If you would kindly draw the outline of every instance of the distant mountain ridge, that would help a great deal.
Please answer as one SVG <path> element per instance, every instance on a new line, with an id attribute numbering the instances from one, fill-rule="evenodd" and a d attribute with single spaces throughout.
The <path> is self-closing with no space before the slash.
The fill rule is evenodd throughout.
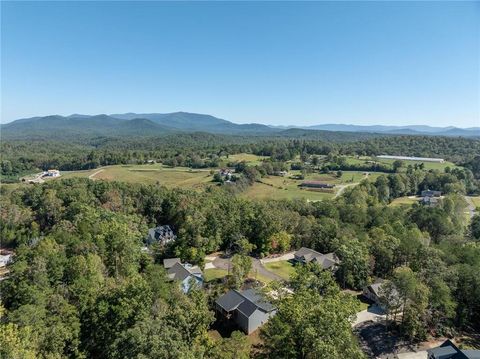
<path id="1" fill-rule="evenodd" d="M 124 136 L 157 136 L 177 133 L 192 132 L 206 132 L 216 134 L 247 135 L 275 135 L 300 133 L 304 134 L 309 131 L 325 131 L 359 133 L 370 133 L 398 135 L 432 135 L 472 137 L 480 136 L 480 127 L 475 127 L 462 129 L 454 127 L 432 127 L 423 125 L 401 126 L 387 126 L 377 125 L 369 126 L 334 124 L 326 124 L 310 126 L 269 126 L 257 123 L 245 124 L 238 124 L 209 115 L 184 112 L 176 112 L 172 113 L 136 113 L 88 115 L 74 114 L 67 116 L 54 115 L 21 119 L 0 126 L 3 138 L 16 138 L 21 139 L 78 136 L 97 136 L 101 137 Z"/>
<path id="2" fill-rule="evenodd" d="M 333 131 L 363 132 L 396 134 L 417 135 L 430 135 L 453 136 L 480 136 L 480 127 L 458 128 L 453 126 L 443 127 L 435 127 L 424 125 L 391 126 L 379 125 L 356 125 L 334 124 L 323 124 L 321 125 L 305 126 L 301 128 L 309 129 Z"/>
<path id="3" fill-rule="evenodd" d="M 67 116 L 54 115 L 21 119 L 1 125 L 2 136 L 6 138 L 38 138 L 57 137 L 74 135 L 103 136 L 107 137 L 136 135 L 141 136 L 156 136 L 170 134 L 178 132 L 207 132 L 217 134 L 236 134 L 240 135 L 253 134 L 273 134 L 282 130 L 259 124 L 237 124 L 209 115 L 181 112 L 164 114 L 155 113 L 145 114 L 138 114 L 132 113 L 108 115 L 87 115 L 75 114 Z"/>

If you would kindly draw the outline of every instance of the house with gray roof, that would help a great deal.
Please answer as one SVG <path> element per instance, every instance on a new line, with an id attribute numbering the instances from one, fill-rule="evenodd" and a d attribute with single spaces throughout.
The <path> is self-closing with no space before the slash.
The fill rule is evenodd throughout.
<path id="1" fill-rule="evenodd" d="M 436 197 L 432 197 L 426 196 L 422 198 L 421 203 L 426 206 L 433 207 L 435 207 L 438 203 L 438 198 Z"/>
<path id="2" fill-rule="evenodd" d="M 380 297 L 381 299 L 382 293 L 382 289 L 383 285 L 387 282 L 384 279 L 378 278 L 374 283 L 364 287 L 363 292 L 362 294 L 367 298 L 372 301 L 380 307 L 384 309 Z M 398 293 L 395 287 L 392 292 L 394 299 L 398 299 Z"/>
<path id="3" fill-rule="evenodd" d="M 198 266 L 194 266 L 188 263 L 184 263 L 182 264 L 179 258 L 174 258 L 170 259 L 164 259 L 164 266 L 167 270 L 167 276 L 170 280 L 174 281 L 179 282 L 181 288 L 184 293 L 188 293 L 190 289 L 195 287 L 199 288 L 203 286 L 204 279 L 202 270 Z"/>
<path id="4" fill-rule="evenodd" d="M 168 258 L 163 260 L 164 268 L 168 270 L 169 269 L 175 265 L 177 263 L 181 263 L 181 262 L 180 258 Z"/>
<path id="5" fill-rule="evenodd" d="M 158 243 L 164 246 L 167 244 L 176 240 L 176 236 L 173 231 L 169 225 L 161 225 L 163 226 L 154 227 L 149 229 L 145 241 L 147 245 L 151 245 L 155 243 Z"/>
<path id="6" fill-rule="evenodd" d="M 451 340 L 447 340 L 438 347 L 427 350 L 428 355 L 428 359 L 480 359 L 480 350 L 467 350 L 459 349 Z"/>
<path id="7" fill-rule="evenodd" d="M 331 253 L 323 254 L 312 249 L 303 247 L 294 253 L 294 259 L 296 262 L 305 264 L 311 262 L 319 264 L 323 269 L 328 269 L 334 271 L 338 268 L 340 261 L 335 253 Z"/>
<path id="8" fill-rule="evenodd" d="M 441 197 L 442 192 L 440 191 L 432 190 L 426 189 L 428 190 L 422 190 L 421 195 L 423 197 Z"/>
<path id="9" fill-rule="evenodd" d="M 276 308 L 269 302 L 255 289 L 248 289 L 243 291 L 235 290 L 231 290 L 226 293 L 217 299 L 215 303 L 217 313 L 228 319 L 234 320 L 237 325 L 247 334 L 251 333 L 269 320 L 276 312 Z"/>

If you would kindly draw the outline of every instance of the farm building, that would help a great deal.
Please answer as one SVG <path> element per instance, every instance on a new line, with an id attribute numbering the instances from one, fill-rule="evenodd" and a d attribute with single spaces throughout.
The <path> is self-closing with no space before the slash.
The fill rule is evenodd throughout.
<path id="1" fill-rule="evenodd" d="M 417 161 L 430 162 L 434 162 L 441 163 L 445 162 L 445 160 L 440 158 L 434 158 L 416 157 L 400 156 L 384 155 L 380 155 L 376 157 L 379 158 L 385 159 L 404 160 Z"/>
<path id="2" fill-rule="evenodd" d="M 43 175 L 45 177 L 59 177 L 60 175 L 60 171 L 55 169 L 49 169 L 49 170 L 44 172 Z"/>
<path id="3" fill-rule="evenodd" d="M 325 189 L 331 189 L 335 187 L 335 185 L 333 184 L 324 183 L 319 181 L 303 181 L 299 186 L 299 187 L 306 188 Z"/>

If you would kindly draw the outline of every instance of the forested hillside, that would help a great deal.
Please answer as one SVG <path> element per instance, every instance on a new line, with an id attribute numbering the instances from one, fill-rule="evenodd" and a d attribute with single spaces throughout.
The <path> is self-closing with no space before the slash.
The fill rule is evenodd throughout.
<path id="1" fill-rule="evenodd" d="M 384 203 L 382 185 L 394 192 L 393 183 L 365 183 L 347 190 L 337 200 L 309 203 L 302 201 L 249 201 L 229 194 L 220 187 L 201 193 L 150 186 L 77 179 L 70 179 L 7 191 L 2 187 L 1 234 L 5 245 L 15 249 L 16 254 L 9 278 L 0 283 L 3 303 L 0 354 L 4 357 L 40 358 L 65 357 L 77 358 L 86 357 L 113 358 L 136 357 L 191 358 L 247 358 L 251 348 L 245 337 L 236 335 L 223 340 L 209 338 L 206 333 L 213 322 L 212 301 L 230 285 L 227 281 L 184 296 L 168 281 L 160 264 L 163 258 L 175 256 L 202 265 L 206 254 L 219 250 L 245 251 L 255 255 L 266 255 L 290 248 L 309 247 L 324 253 L 335 251 L 342 262 L 335 277 L 342 288 L 360 289 L 374 277 L 392 278 L 405 298 L 404 317 L 398 329 L 408 339 L 423 339 L 430 333 L 449 333 L 461 330 L 479 330 L 480 316 L 480 253 L 478 228 L 470 230 L 463 213 L 464 197 L 453 194 L 446 196 L 436 208 L 415 205 L 411 207 L 389 207 Z M 312 275 L 306 267 L 293 279 L 294 295 L 278 299 L 279 314 L 262 330 L 263 343 L 252 355 L 282 358 L 301 357 L 307 343 L 309 352 L 318 350 L 326 357 L 358 358 L 362 356 L 352 335 L 348 320 L 356 310 L 357 304 L 346 298 L 340 299 L 337 286 L 327 274 Z M 155 250 L 153 257 L 140 250 L 147 227 L 161 223 L 171 224 L 179 239 L 165 250 Z M 301 330 L 305 324 L 303 312 L 312 314 L 311 330 Z M 285 234 L 290 239 L 279 247 L 276 240 Z M 332 312 L 339 313 L 334 319 L 324 315 Z M 321 340 L 332 336 L 328 346 Z M 401 288 L 402 281 L 410 285 Z"/>
<path id="2" fill-rule="evenodd" d="M 430 157 L 441 157 L 460 164 L 471 161 L 480 154 L 480 140 L 462 138 L 419 136 L 391 136 L 379 137 L 373 134 L 319 131 L 289 130 L 275 137 L 255 136 L 234 136 L 200 133 L 171 135 L 162 137 L 134 138 L 110 138 L 90 136 L 69 141 L 58 140 L 42 141 L 3 140 L 0 146 L 2 155 L 1 172 L 3 180 L 15 181 L 21 176 L 32 172 L 54 168 L 66 171 L 96 168 L 100 166 L 120 164 L 143 163 L 149 160 L 170 164 L 195 168 L 204 167 L 216 167 L 219 157 L 230 154 L 243 153 L 271 156 L 273 160 L 287 161 L 293 159 L 297 156 L 338 154 L 343 155 L 376 155 L 385 154 Z"/>

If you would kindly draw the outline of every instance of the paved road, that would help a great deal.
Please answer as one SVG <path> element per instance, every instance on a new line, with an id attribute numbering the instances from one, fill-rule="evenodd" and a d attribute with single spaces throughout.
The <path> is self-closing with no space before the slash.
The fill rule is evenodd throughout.
<path id="1" fill-rule="evenodd" d="M 294 258 L 294 251 L 291 251 L 280 256 L 268 258 L 264 258 L 260 260 L 262 264 L 268 263 L 281 261 L 285 261 L 290 260 Z"/>
<path id="2" fill-rule="evenodd" d="M 368 308 L 367 309 L 357 313 L 357 317 L 355 321 L 352 323 L 352 327 L 354 327 L 365 322 L 369 322 L 369 321 L 378 323 L 379 322 L 383 323 L 385 320 L 385 315 L 383 311 L 377 306 L 373 305 Z"/>

